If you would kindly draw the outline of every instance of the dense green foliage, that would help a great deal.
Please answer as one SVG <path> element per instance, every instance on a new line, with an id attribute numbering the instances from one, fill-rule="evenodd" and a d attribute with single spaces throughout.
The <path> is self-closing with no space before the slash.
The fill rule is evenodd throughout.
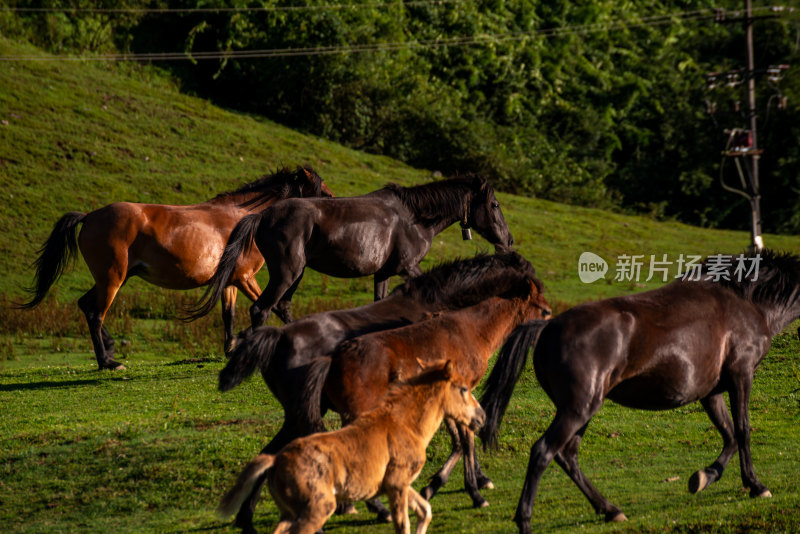
<path id="1" fill-rule="evenodd" d="M 625 2 L 568 3 L 559 1 L 503 0 L 392 3 L 370 8 L 370 2 L 347 2 L 348 8 L 269 10 L 277 7 L 316 7 L 336 5 L 332 0 L 193 2 L 97 2 L 61 0 L 46 5 L 171 8 L 184 7 L 264 7 L 268 10 L 106 13 L 73 11 L 1 14 L 8 32 L 28 38 L 52 51 L 209 52 L 383 45 L 384 50 L 283 57 L 160 62 L 180 78 L 183 88 L 227 107 L 267 116 L 284 124 L 370 152 L 386 154 L 417 166 L 445 172 L 482 171 L 496 177 L 503 189 L 570 203 L 603 207 L 615 206 L 707 226 L 749 227 L 745 200 L 722 190 L 718 183 L 725 128 L 745 127 L 744 117 L 728 111 L 730 100 L 743 100 L 742 90 L 705 93 L 704 74 L 739 67 L 745 59 L 741 24 L 715 24 L 711 7 L 742 9 L 741 1 Z M 800 67 L 791 68 L 779 88 L 788 99 L 788 109 L 777 111 L 774 86 L 759 78 L 761 125 L 764 230 L 795 233 L 800 227 L 800 148 Z M 798 13 L 758 21 L 755 34 L 758 67 L 797 61 Z M 704 114 L 705 99 L 718 101 L 715 119 Z M 10 2 L 19 6 L 40 6 L 37 0 Z M 726 165 L 729 180 L 737 180 L 730 162 Z M 439 46 L 455 38 L 459 43 Z"/>

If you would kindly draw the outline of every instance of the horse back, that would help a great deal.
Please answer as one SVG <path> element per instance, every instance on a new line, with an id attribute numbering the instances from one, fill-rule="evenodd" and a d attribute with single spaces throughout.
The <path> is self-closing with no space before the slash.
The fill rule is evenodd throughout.
<path id="1" fill-rule="evenodd" d="M 79 244 L 82 253 L 93 273 L 101 273 L 105 270 L 114 269 L 123 271 L 126 276 L 137 275 L 156 285 L 172 289 L 188 289 L 204 285 L 212 277 L 234 225 L 248 212 L 240 208 L 207 203 L 184 206 L 116 202 L 94 211 L 87 215 L 79 236 Z M 263 261 L 257 255 L 241 260 L 243 268 L 252 271 L 259 269 Z"/>
<path id="2" fill-rule="evenodd" d="M 416 266 L 429 247 L 429 243 L 417 250 L 397 252 L 398 244 L 403 244 L 416 237 L 411 218 L 405 209 L 380 196 L 367 197 L 288 199 L 276 204 L 264 212 L 258 233 L 257 242 L 265 257 L 282 258 L 288 248 L 302 254 L 306 265 L 319 272 L 338 277 L 355 277 L 384 272 L 394 274 L 412 265 Z"/>
<path id="3" fill-rule="evenodd" d="M 551 397 L 561 398 L 560 388 L 583 388 L 630 407 L 646 409 L 670 409 L 696 401 L 721 387 L 727 370 L 739 358 L 742 338 L 759 337 L 763 321 L 758 311 L 721 286 L 708 282 L 687 283 L 678 281 L 653 291 L 584 304 L 560 314 L 544 329 L 534 352 L 534 367 L 543 387 Z M 586 397 L 587 392 L 572 391 L 572 398 Z"/>
<path id="4" fill-rule="evenodd" d="M 276 458 L 271 475 L 271 485 L 277 481 L 285 488 L 290 488 L 299 501 L 313 502 L 314 493 L 334 493 L 339 501 L 365 500 L 380 493 L 384 476 L 391 459 L 388 446 L 386 420 L 376 418 L 369 427 L 351 425 L 332 432 L 322 432 L 296 439 L 282 449 Z"/>

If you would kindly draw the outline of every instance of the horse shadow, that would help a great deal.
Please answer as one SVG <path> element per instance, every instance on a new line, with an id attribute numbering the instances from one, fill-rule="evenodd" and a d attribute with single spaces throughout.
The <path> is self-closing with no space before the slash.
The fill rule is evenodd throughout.
<path id="1" fill-rule="evenodd" d="M 85 379 L 83 380 L 46 381 L 43 381 L 20 384 L 0 384 L 0 392 L 27 391 L 34 391 L 62 387 L 81 387 L 101 384 L 102 381 L 98 379 Z"/>

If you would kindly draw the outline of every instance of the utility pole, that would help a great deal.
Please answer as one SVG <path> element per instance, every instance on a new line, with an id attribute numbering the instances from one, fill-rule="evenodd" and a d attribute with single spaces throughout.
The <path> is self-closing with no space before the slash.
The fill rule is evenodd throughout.
<path id="1" fill-rule="evenodd" d="M 745 0 L 745 14 L 744 21 L 746 33 L 747 89 L 748 111 L 752 144 L 751 149 L 748 154 L 751 162 L 749 175 L 751 214 L 751 246 L 754 251 L 759 251 L 764 247 L 761 231 L 760 189 L 759 178 L 759 165 L 760 153 L 758 149 L 757 134 L 757 118 L 755 88 L 755 72 L 754 57 L 752 4 L 751 0 Z"/>
<path id="2" fill-rule="evenodd" d="M 763 150 L 759 149 L 757 129 L 756 82 L 757 75 L 766 73 L 770 82 L 778 82 L 789 65 L 774 65 L 762 71 L 755 69 L 754 50 L 754 23 L 757 19 L 776 18 L 777 14 L 754 17 L 751 0 L 745 0 L 745 9 L 743 18 L 727 20 L 724 11 L 717 12 L 717 22 L 731 22 L 742 21 L 745 29 L 746 51 L 746 69 L 730 71 L 726 73 L 711 73 L 706 76 L 708 89 L 714 89 L 722 79 L 729 88 L 742 84 L 742 76 L 746 84 L 747 101 L 746 108 L 747 129 L 735 128 L 727 131 L 728 140 L 722 156 L 733 159 L 738 172 L 741 188 L 733 187 L 725 183 L 723 173 L 725 159 L 723 159 L 720 180 L 723 189 L 741 195 L 749 201 L 751 213 L 751 251 L 760 251 L 764 246 L 761 231 L 761 218 L 759 168 L 759 160 Z M 786 104 L 785 98 L 778 92 L 778 108 L 784 108 Z M 716 103 L 707 102 L 707 109 L 710 114 L 715 111 Z M 739 105 L 737 101 L 734 108 L 738 111 Z"/>

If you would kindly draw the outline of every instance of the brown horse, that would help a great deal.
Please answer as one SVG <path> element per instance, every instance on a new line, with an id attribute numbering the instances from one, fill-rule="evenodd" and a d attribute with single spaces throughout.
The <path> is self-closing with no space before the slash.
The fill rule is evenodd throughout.
<path id="1" fill-rule="evenodd" d="M 125 367 L 114 359 L 114 341 L 102 322 L 117 293 L 128 278 L 138 276 L 155 285 L 171 289 L 191 289 L 207 284 L 212 276 L 232 230 L 241 218 L 249 214 L 261 212 L 276 201 L 291 197 L 331 197 L 332 193 L 312 169 L 299 167 L 293 172 L 285 169 L 199 204 L 182 206 L 117 202 L 89 213 L 71 212 L 64 215 L 56 224 L 50 236 L 41 248 L 34 264 L 36 271 L 31 300 L 19 307 L 30 308 L 39 304 L 64 271 L 78 246 L 96 284 L 77 301 L 87 320 L 99 369 L 117 369 Z M 233 338 L 234 307 L 238 289 L 254 302 L 260 296 L 260 289 L 254 277 L 263 264 L 263 259 L 253 246 L 249 253 L 241 257 L 223 297 L 223 320 L 225 324 L 225 344 L 228 349 Z M 76 241 L 76 229 L 82 223 L 82 227 Z"/>
<path id="2" fill-rule="evenodd" d="M 344 425 L 377 405 L 395 381 L 408 379 L 419 372 L 418 360 L 427 361 L 444 357 L 452 361 L 461 375 L 474 387 L 485 373 L 489 359 L 515 327 L 528 320 L 550 316 L 550 308 L 542 294 L 542 286 L 538 279 L 532 277 L 525 286 L 459 310 L 443 312 L 423 321 L 399 328 L 370 333 L 343 342 L 331 356 L 319 359 L 311 366 L 306 394 L 310 397 L 313 406 L 329 405 L 341 415 Z M 478 491 L 477 474 L 478 469 L 474 453 L 474 437 L 471 431 L 462 427 L 459 431 L 465 466 L 465 486 L 476 508 L 489 505 Z M 423 493 L 428 499 L 434 495 L 441 483 L 425 489 Z M 446 480 L 449 472 L 439 474 L 439 478 Z M 324 390 L 325 400 L 320 394 L 319 389 Z M 456 463 L 448 462 L 449 470 Z"/>
<path id="3" fill-rule="evenodd" d="M 320 530 L 336 508 L 337 502 L 350 502 L 367 499 L 385 493 L 388 497 L 396 533 L 410 533 L 408 505 L 418 516 L 416 534 L 424 534 L 432 517 L 430 505 L 411 486 L 426 462 L 426 448 L 444 417 L 448 417 L 473 430 L 479 429 L 484 419 L 483 411 L 471 393 L 472 380 L 460 375 L 452 362 L 448 361 L 442 366 L 429 368 L 418 374 L 422 361 L 409 380 L 394 385 L 384 398 L 374 409 L 361 415 L 348 426 L 330 433 L 318 433 L 292 441 L 276 455 L 259 454 L 241 473 L 234 488 L 223 497 L 219 510 L 222 515 L 228 516 L 236 512 L 262 476 L 266 473 L 270 492 L 280 510 L 280 521 L 274 533 L 312 534 Z"/>
<path id="4" fill-rule="evenodd" d="M 770 492 L 755 476 L 751 456 L 748 406 L 754 372 L 770 347 L 771 339 L 800 315 L 800 257 L 765 251 L 754 257 L 711 256 L 689 279 L 676 281 L 662 288 L 639 294 L 580 305 L 547 322 L 535 321 L 521 326 L 509 337 L 488 380 L 483 405 L 487 412 L 487 423 L 481 434 L 489 444 L 494 441 L 499 424 L 532 345 L 534 369 L 540 384 L 556 406 L 556 416 L 540 440 L 533 444 L 524 485 L 514 520 L 521 533 L 530 533 L 530 519 L 540 477 L 554 458 L 586 496 L 598 514 L 603 514 L 608 521 L 626 520 L 625 515 L 598 492 L 579 469 L 577 458 L 579 444 L 590 420 L 607 397 L 624 406 L 648 410 L 672 409 L 699 401 L 724 440 L 722 452 L 713 464 L 694 473 L 689 480 L 689 492 L 697 493 L 720 478 L 731 457 L 738 449 L 743 483 L 753 497 L 770 497 Z M 753 275 L 736 270 L 747 259 Z M 722 395 L 728 392 L 733 419 Z"/>
<path id="5" fill-rule="evenodd" d="M 275 454 L 292 439 L 325 429 L 320 417 L 319 400 L 311 401 L 307 395 L 316 388 L 307 386 L 311 365 L 320 358 L 328 358 L 342 341 L 371 332 L 395 328 L 430 318 L 433 313 L 470 307 L 491 297 L 528 291 L 536 277 L 534 268 L 526 259 L 514 251 L 491 255 L 479 254 L 473 257 L 443 263 L 399 285 L 385 298 L 353 309 L 335 310 L 309 315 L 281 327 L 263 326 L 240 333 L 227 364 L 218 377 L 220 391 L 228 391 L 257 370 L 261 373 L 268 387 L 282 405 L 285 414 L 281 429 L 260 452 Z M 240 510 L 236 523 L 246 532 L 252 532 L 252 516 L 260 488 L 252 492 L 252 497 Z M 491 485 L 491 481 L 478 472 L 480 487 Z M 453 425 L 447 426 L 454 431 L 454 448 L 461 446 Z M 381 509 L 382 518 L 388 519 L 388 510 Z M 443 478 L 435 477 L 433 483 L 444 484 Z M 456 465 L 457 455 L 449 465 Z"/>

